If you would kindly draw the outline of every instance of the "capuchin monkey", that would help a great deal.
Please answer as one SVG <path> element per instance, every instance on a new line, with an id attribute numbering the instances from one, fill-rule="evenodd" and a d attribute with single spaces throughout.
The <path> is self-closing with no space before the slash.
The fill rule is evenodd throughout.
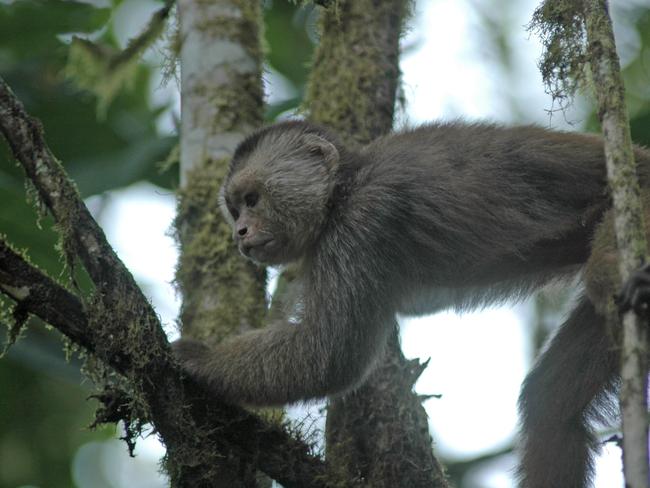
<path id="1" fill-rule="evenodd" d="M 524 297 L 552 281 L 582 273 L 586 291 L 526 379 L 520 401 L 523 428 L 520 484 L 527 488 L 579 488 L 589 485 L 593 455 L 599 444 L 590 424 L 606 410 L 606 399 L 617 383 L 618 347 L 604 320 L 619 280 L 602 139 L 592 135 L 556 132 L 533 126 L 507 128 L 494 124 L 437 123 L 383 137 L 360 149 L 347 147 L 328 129 L 302 121 L 289 121 L 263 128 L 245 139 L 235 151 L 220 197 L 225 216 L 232 225 L 235 242 L 243 256 L 263 265 L 297 264 L 301 293 L 288 317 L 261 330 L 247 332 L 211 348 L 191 339 L 181 339 L 172 345 L 183 370 L 229 402 L 251 405 L 278 405 L 341 394 L 361 384 L 381 356 L 397 314 L 420 315 L 447 309 L 462 311 Z M 640 274 L 625 296 L 623 307 L 644 308 L 647 298 L 648 272 Z M 650 188 L 650 152 L 634 148 L 641 188 Z"/>

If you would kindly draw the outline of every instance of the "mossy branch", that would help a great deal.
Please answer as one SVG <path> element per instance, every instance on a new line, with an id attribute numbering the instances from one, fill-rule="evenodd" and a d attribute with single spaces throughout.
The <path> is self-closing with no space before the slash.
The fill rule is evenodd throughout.
<path id="1" fill-rule="evenodd" d="M 598 114 L 602 127 L 609 184 L 614 205 L 616 238 L 619 256 L 619 271 L 624 281 L 646 260 L 647 249 L 641 201 L 624 94 L 624 89 L 611 21 L 606 0 L 584 0 L 584 14 L 587 37 L 587 58 L 590 64 L 598 105 Z M 626 488 L 645 488 L 649 487 L 647 404 L 648 333 L 646 322 L 631 311 L 623 315 L 623 328 L 621 354 L 621 380 L 620 403 L 623 428 L 623 462 Z"/>
<path id="2" fill-rule="evenodd" d="M 271 425 L 241 408 L 221 403 L 199 386 L 182 377 L 169 352 L 169 345 L 156 315 L 129 272 L 110 247 L 101 229 L 92 217 L 60 164 L 47 147 L 40 123 L 29 116 L 4 81 L 0 78 L 0 130 L 61 231 L 68 258 L 79 257 L 96 288 L 91 300 L 82 300 L 40 272 L 0 239 L 0 291 L 22 305 L 25 311 L 38 316 L 93 353 L 102 361 L 127 377 L 147 409 L 148 420 L 152 421 L 164 441 L 178 471 L 169 473 L 173 482 L 180 478 L 209 479 L 218 460 L 231 454 L 243 459 L 287 487 L 311 486 L 324 487 L 324 465 L 307 444 L 290 436 L 282 426 Z"/>
<path id="3" fill-rule="evenodd" d="M 611 21 L 606 0 L 545 0 L 535 13 L 530 27 L 540 33 L 545 49 L 540 68 L 550 93 L 562 102 L 570 98 L 578 86 L 593 88 L 598 102 L 598 114 L 602 127 L 608 178 L 613 203 L 616 238 L 619 255 L 619 272 L 624 281 L 645 261 L 647 249 L 642 210 L 624 95 L 624 89 Z M 647 327 L 632 311 L 623 316 L 623 326 L 620 405 L 622 411 L 625 484 L 631 488 L 648 488 L 647 397 Z"/>
<path id="4" fill-rule="evenodd" d="M 5 240 L 0 238 L 0 291 L 29 312 L 41 318 L 46 322 L 53 326 L 76 343 L 92 351 L 92 342 L 87 335 L 88 320 L 82 303 L 77 296 L 70 292 L 25 260 L 23 256 L 9 245 Z"/>
<path id="5" fill-rule="evenodd" d="M 391 130 L 399 77 L 399 40 L 403 24 L 412 4 L 409 0 L 338 0 L 321 14 L 320 24 L 321 35 L 310 76 L 305 104 L 312 120 L 332 127 L 350 144 L 363 144 Z M 361 388 L 341 399 L 331 399 L 328 408 L 326 440 L 328 461 L 350 481 L 361 479 L 370 486 L 398 486 L 447 488 L 448 484 L 442 466 L 434 456 L 425 413 L 420 399 L 412 390 L 414 380 L 412 364 L 405 359 L 401 351 L 395 329 L 381 362 Z M 381 425 L 382 435 L 371 439 L 368 433 L 376 430 L 377 425 Z"/>

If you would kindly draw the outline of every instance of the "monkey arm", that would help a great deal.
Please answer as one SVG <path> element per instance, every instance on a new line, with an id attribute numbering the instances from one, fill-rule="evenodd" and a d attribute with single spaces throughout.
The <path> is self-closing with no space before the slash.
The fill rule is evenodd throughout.
<path id="1" fill-rule="evenodd" d="M 193 377 L 204 383 L 224 400 L 234 403 L 253 405 L 278 405 L 326 396 L 344 391 L 361 382 L 385 344 L 394 316 L 379 293 L 380 284 L 369 276 L 354 276 L 344 260 L 331 262 L 328 268 L 312 267 L 315 271 L 305 285 L 310 288 L 305 295 L 309 297 L 297 324 L 285 319 L 271 323 L 263 329 L 247 332 L 211 348 L 196 340 L 182 339 L 172 344 L 176 356 L 183 368 Z M 350 286 L 350 280 L 356 283 L 356 287 Z"/>
<path id="2" fill-rule="evenodd" d="M 325 396 L 346 390 L 362 380 L 373 361 L 373 352 L 380 348 L 366 342 L 376 342 L 387 335 L 381 329 L 390 329 L 377 324 L 379 332 L 373 339 L 354 331 L 368 328 L 367 324 L 344 327 L 333 327 L 329 324 L 287 323 L 271 324 L 267 328 L 246 333 L 211 348 L 200 342 L 192 339 L 182 339 L 172 344 L 176 356 L 183 367 L 190 375 L 207 384 L 209 388 L 226 401 L 251 405 L 278 405 Z"/>
<path id="3" fill-rule="evenodd" d="M 367 205 L 368 211 L 349 212 L 331 217 L 316 246 L 301 262 L 300 271 L 301 301 L 294 321 L 287 317 L 271 321 L 266 327 L 234 337 L 211 348 L 190 339 L 182 339 L 172 345 L 181 365 L 191 376 L 208 385 L 214 393 L 230 403 L 254 405 L 278 405 L 327 396 L 348 390 L 362 381 L 383 349 L 394 322 L 396 306 L 395 263 L 403 262 L 393 253 L 401 252 L 398 245 L 386 247 L 383 243 L 391 229 L 397 228 L 396 223 L 382 216 L 375 206 Z"/>

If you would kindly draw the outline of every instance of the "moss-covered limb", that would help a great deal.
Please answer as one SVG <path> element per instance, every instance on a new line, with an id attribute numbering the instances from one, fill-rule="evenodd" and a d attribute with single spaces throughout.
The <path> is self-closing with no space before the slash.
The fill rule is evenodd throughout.
<path id="1" fill-rule="evenodd" d="M 181 251 L 175 280 L 183 297 L 180 320 L 183 334 L 215 342 L 248 329 L 261 327 L 266 309 L 265 294 L 266 271 L 241 259 L 232 243 L 231 230 L 222 217 L 218 205 L 218 195 L 232 151 L 247 133 L 262 123 L 263 106 L 261 33 L 262 29 L 261 4 L 258 0 L 179 0 L 181 88 L 180 179 L 181 183 L 175 227 Z M 224 458 L 217 464 L 209 481 L 210 487 L 259 486 L 255 470 L 224 450 Z M 190 484 L 191 479 L 185 476 L 178 479 L 178 485 Z M 172 466 L 176 460 L 170 455 L 168 466 Z M 250 434 L 242 431 L 242 438 Z"/>
<path id="2" fill-rule="evenodd" d="M 184 299 L 181 316 L 183 333 L 216 341 L 228 335 L 262 326 L 265 309 L 265 272 L 241 259 L 232 243 L 231 230 L 221 216 L 218 205 L 218 193 L 225 174 L 229 158 L 237 143 L 253 128 L 261 124 L 263 107 L 260 33 L 262 24 L 260 3 L 255 0 L 236 0 L 213 2 L 202 0 L 182 0 L 179 4 L 181 24 L 181 66 L 183 106 L 181 140 L 181 188 L 177 218 L 175 223 L 181 248 L 177 280 Z"/>
<path id="3" fill-rule="evenodd" d="M 181 186 L 185 186 L 192 170 L 220 160 L 229 157 L 240 140 L 252 129 L 260 125 L 263 119 L 262 53 L 261 42 L 262 23 L 260 2 L 256 0 L 180 0 L 178 5 L 180 22 L 180 52 L 182 100 L 181 111 Z"/>
<path id="4" fill-rule="evenodd" d="M 645 261 L 647 247 L 642 216 L 640 193 L 633 153 L 622 78 L 611 23 L 604 0 L 584 0 L 588 47 L 587 51 L 598 104 L 598 114 L 602 127 L 608 173 L 608 178 L 616 215 L 615 224 L 618 248 L 621 256 L 620 263 L 621 276 L 625 279 Z"/>
<path id="5" fill-rule="evenodd" d="M 365 0 L 351 1 L 338 1 L 322 13 L 320 23 L 321 41 L 316 52 L 307 92 L 306 105 L 312 119 L 337 129 L 341 135 L 358 142 L 365 143 L 391 129 L 399 74 L 398 57 L 402 23 L 411 6 L 409 0 Z"/>
<path id="6" fill-rule="evenodd" d="M 598 102 L 598 113 L 603 132 L 608 178 L 614 206 L 616 239 L 618 248 L 620 274 L 625 280 L 646 259 L 647 251 L 639 188 L 631 141 L 629 123 L 624 95 L 624 90 L 611 22 L 605 0 L 584 0 L 584 12 L 588 46 L 587 51 Z M 623 461 L 626 488 L 645 488 L 649 487 L 647 404 L 648 333 L 646 320 L 642 320 L 631 311 L 623 316 L 623 326 L 620 403 L 623 428 Z"/>
<path id="7" fill-rule="evenodd" d="M 175 417 L 171 415 L 175 408 L 183 405 L 183 398 L 175 396 L 163 387 L 157 388 L 152 398 L 159 407 L 152 408 L 152 419 L 166 442 L 177 452 L 182 452 L 184 457 L 194 455 L 186 445 L 193 445 L 193 439 L 202 438 L 203 443 L 200 448 L 204 471 L 221 457 L 224 448 L 217 452 L 214 445 L 226 445 L 240 455 L 255 460 L 255 465 L 288 487 L 323 486 L 324 466 L 321 460 L 313 454 L 310 446 L 289 436 L 284 429 L 275 424 L 268 424 L 246 411 L 237 407 L 219 405 L 218 401 L 194 384 L 186 382 L 180 383 L 179 373 L 169 365 L 162 369 L 163 374 L 174 379 L 174 388 L 184 393 L 191 408 L 182 407 L 183 416 Z M 92 352 L 96 349 L 88 329 L 88 319 L 80 299 L 30 264 L 4 241 L 0 240 L 0 291 L 24 306 L 26 311 L 39 317 L 57 329 L 77 344 Z M 124 371 L 128 358 L 114 358 L 108 362 L 117 369 Z M 181 430 L 182 422 L 190 412 L 194 423 L 186 430 Z M 193 458 L 189 464 L 195 466 L 197 458 Z M 213 451 L 203 448 L 207 446 L 213 446 Z M 201 470 L 194 466 L 193 471 Z"/>
<path id="8" fill-rule="evenodd" d="M 401 27 L 411 5 L 408 0 L 341 0 L 320 14 L 321 38 L 310 77 L 306 105 L 312 120 L 329 125 L 351 143 L 365 143 L 391 130 L 399 75 L 398 58 Z M 403 357 L 397 340 L 392 340 L 381 364 L 361 388 L 344 399 L 333 400 L 329 405 L 327 423 L 327 458 L 337 475 L 349 480 L 362 479 L 370 486 L 447 487 L 444 471 L 432 453 L 426 413 L 412 389 L 414 381 L 411 364 Z"/>
<path id="9" fill-rule="evenodd" d="M 279 425 L 267 423 L 250 413 L 237 407 L 220 405 L 218 401 L 196 385 L 183 380 L 171 364 L 160 365 L 158 377 L 168 378 L 170 385 L 160 384 L 155 388 L 148 388 L 148 401 L 152 401 L 151 418 L 172 452 L 180 452 L 194 471 L 208 471 L 228 449 L 252 460 L 256 466 L 286 486 L 323 486 L 324 466 L 321 460 L 313 454 L 310 446 L 293 438 Z M 0 292 L 24 306 L 25 311 L 35 315 L 53 326 L 74 342 L 92 352 L 97 349 L 88 325 L 88 317 L 81 302 L 77 297 L 30 264 L 4 241 L 0 239 Z M 122 372 L 128 370 L 129 358 L 123 355 L 106 358 L 109 365 Z M 195 439 L 201 439 L 200 448 L 193 445 Z M 196 457 L 195 447 L 201 454 L 201 458 Z M 197 459 L 205 464 L 197 468 Z M 184 407 L 186 401 L 190 408 Z"/>
<path id="10" fill-rule="evenodd" d="M 88 320 L 81 301 L 74 295 L 31 264 L 5 241 L 0 238 L 0 292 L 4 294 L 23 307 L 26 311 L 39 317 L 56 328 L 76 343 L 88 349 L 92 349 L 92 344 L 87 329 Z"/>
<path id="11" fill-rule="evenodd" d="M 224 453 L 234 452 L 248 463 L 288 486 L 321 486 L 323 467 L 319 459 L 311 455 L 309 446 L 293 438 L 277 426 L 265 424 L 262 420 L 242 409 L 223 405 L 200 388 L 183 380 L 168 351 L 167 341 L 157 318 L 128 271 L 109 247 L 101 230 L 92 218 L 60 165 L 48 150 L 39 123 L 27 115 L 6 84 L 0 80 L 0 129 L 37 189 L 40 197 L 56 220 L 71 255 L 80 257 L 96 287 L 94 296 L 86 302 L 85 323 L 70 293 L 48 281 L 8 246 L 3 244 L 0 281 L 6 294 L 22 301 L 27 311 L 50 321 L 75 342 L 94 352 L 98 359 L 126 376 L 137 412 L 153 423 L 165 443 L 177 474 L 192 471 L 197 479 L 211 478 L 214 466 L 223 458 Z M 241 426 L 250 429 L 242 436 Z"/>
<path id="12" fill-rule="evenodd" d="M 46 143 L 40 123 L 29 116 L 6 83 L 0 79 L 0 130 L 8 142 L 15 156 L 38 192 L 39 197 L 52 215 L 60 232 L 66 259 L 71 264 L 77 255 L 90 275 L 103 305 L 114 314 L 121 310 L 133 320 L 125 323 L 138 324 L 137 332 L 144 335 L 147 342 L 159 345 L 162 351 L 166 350 L 166 338 L 153 309 L 138 287 L 130 272 L 119 259 L 108 243 L 102 230 L 92 217 L 82 200 L 76 188 L 57 159 L 51 153 Z M 122 344 L 114 343 L 112 347 L 118 349 Z M 101 327 L 110 328 L 111 321 Z"/>
<path id="13" fill-rule="evenodd" d="M 181 251 L 176 277 L 177 283 L 184 296 L 180 319 L 185 333 L 217 343 L 231 334 L 262 326 L 266 309 L 265 298 L 265 271 L 240 257 L 232 241 L 230 227 L 221 216 L 216 198 L 226 170 L 224 163 L 220 161 L 194 170 L 188 179 L 187 186 L 179 192 L 178 209 L 175 226 L 183 231 L 180 237 Z"/>

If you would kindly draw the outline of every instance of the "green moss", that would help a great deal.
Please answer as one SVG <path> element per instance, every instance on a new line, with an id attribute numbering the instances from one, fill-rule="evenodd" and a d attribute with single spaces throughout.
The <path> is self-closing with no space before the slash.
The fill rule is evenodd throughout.
<path id="1" fill-rule="evenodd" d="M 398 49 L 398 40 L 401 25 L 410 8 L 410 1 L 392 0 L 384 2 L 375 2 L 368 0 L 356 1 L 337 1 L 335 5 L 323 11 L 320 18 L 321 42 L 317 50 L 312 69 L 305 102 L 309 109 L 311 118 L 334 128 L 350 142 L 355 141 L 365 143 L 391 128 L 399 71 L 397 67 Z"/>
<path id="2" fill-rule="evenodd" d="M 240 131 L 242 127 L 248 127 L 258 124 L 262 117 L 263 91 L 260 81 L 262 72 L 248 73 L 238 73 L 234 68 L 225 68 L 229 82 L 225 84 L 216 85 L 208 83 L 194 86 L 195 93 L 202 94 L 207 104 L 216 108 L 218 116 L 214 118 L 210 132 L 217 134 L 221 132 Z"/>
<path id="3" fill-rule="evenodd" d="M 180 164 L 180 144 L 177 142 L 170 150 L 166 157 L 162 160 L 156 163 L 157 168 L 160 174 L 163 174 L 170 171 L 175 167 L 177 171 Z"/>
<path id="4" fill-rule="evenodd" d="M 266 308 L 265 293 L 265 271 L 242 259 L 232 242 L 230 227 L 222 218 L 218 205 L 218 193 L 228 165 L 227 159 L 213 160 L 207 159 L 188 175 L 186 187 L 179 193 L 178 209 L 175 227 L 181 251 L 176 277 L 177 284 L 184 297 L 181 316 L 184 332 L 196 337 L 207 338 L 212 341 L 219 341 L 228 335 L 261 326 Z M 209 30 L 211 36 L 229 40 L 240 45 L 256 64 L 256 70 L 242 73 L 237 66 L 224 66 L 227 83 L 198 85 L 193 87 L 194 95 L 200 96 L 206 104 L 216 108 L 216 116 L 207 129 L 208 133 L 241 132 L 262 123 L 263 91 L 261 80 L 261 43 L 262 20 L 260 3 L 254 0 L 232 0 L 230 5 L 242 15 L 230 15 L 206 20 L 193 27 Z M 198 0 L 197 9 L 205 2 L 206 7 L 214 5 L 208 0 Z"/>
<path id="5" fill-rule="evenodd" d="M 39 230 L 42 230 L 42 220 L 46 217 L 48 212 L 47 207 L 41 198 L 39 193 L 37 189 L 34 185 L 31 179 L 25 177 L 24 184 L 25 188 L 26 202 L 33 205 L 35 209 L 37 218 L 36 223 Z"/>
<path id="6" fill-rule="evenodd" d="M 2 350 L 0 352 L 0 358 L 4 356 L 12 345 L 14 345 L 21 336 L 22 332 L 24 331 L 25 325 L 29 317 L 28 311 L 19 303 L 15 303 L 11 308 L 11 314 L 0 313 L 0 322 L 7 324 L 7 339 Z"/>
<path id="7" fill-rule="evenodd" d="M 248 55 L 257 60 L 261 59 L 262 53 L 260 39 L 262 36 L 262 30 L 261 15 L 259 9 L 252 8 L 247 4 L 250 2 L 234 2 L 239 3 L 238 7 L 242 10 L 243 14 L 240 18 L 235 18 L 228 16 L 212 18 L 205 18 L 194 24 L 194 28 L 200 31 L 208 31 L 212 36 L 230 40 L 240 45 Z M 250 35 L 249 33 L 259 31 L 259 37 Z"/>
<path id="8" fill-rule="evenodd" d="M 539 36 L 545 49 L 539 63 L 539 67 L 548 93 L 563 107 L 568 104 L 578 88 L 584 83 L 588 81 L 588 70 L 585 70 L 586 52 L 586 30 L 584 22 L 583 2 L 579 0 L 545 0 L 534 13 L 528 29 Z"/>
<path id="9" fill-rule="evenodd" d="M 266 308 L 265 297 L 265 271 L 242 259 L 233 245 L 230 226 L 222 218 L 218 205 L 218 193 L 226 171 L 225 160 L 207 163 L 190 174 L 186 188 L 179 193 L 178 211 L 174 226 L 181 246 L 181 252 L 176 277 L 177 284 L 182 292 L 192 289 L 192 293 L 184 293 L 184 302 L 181 317 L 184 329 L 192 335 L 218 341 L 241 329 L 261 327 Z"/>
<path id="10" fill-rule="evenodd" d="M 171 360 L 168 348 L 154 340 L 159 324 L 156 315 L 144 314 L 137 298 L 129 298 L 132 294 L 118 294 L 124 298 L 118 302 L 106 303 L 106 296 L 100 292 L 96 292 L 85 301 L 88 318 L 88 329 L 92 336 L 92 341 L 95 345 L 95 350 L 92 354 L 85 352 L 81 354 L 84 361 L 82 371 L 93 383 L 98 391 L 97 398 L 107 396 L 109 392 L 119 392 L 123 403 L 120 407 L 119 417 L 111 417 L 106 411 L 106 405 L 97 410 L 95 425 L 100 423 L 122 421 L 126 430 L 123 438 L 131 451 L 144 426 L 152 419 L 150 399 L 147 392 L 151 392 L 151 386 L 145 383 L 149 376 L 145 372 L 151 370 L 151 365 Z M 113 367 L 107 366 L 106 357 L 120 365 L 120 375 Z M 183 416 L 178 415 L 179 422 L 183 421 Z M 122 288 L 122 284 L 116 283 L 117 288 Z"/>

